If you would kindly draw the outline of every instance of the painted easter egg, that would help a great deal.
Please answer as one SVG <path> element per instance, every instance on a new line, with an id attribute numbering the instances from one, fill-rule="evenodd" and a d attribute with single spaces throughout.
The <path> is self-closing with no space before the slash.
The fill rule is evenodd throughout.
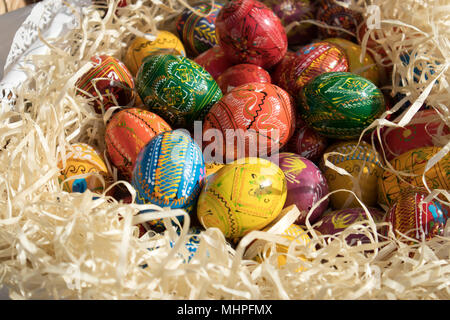
<path id="1" fill-rule="evenodd" d="M 360 13 L 337 4 L 334 0 L 321 0 L 318 5 L 318 8 L 316 14 L 316 19 L 330 26 L 342 28 L 356 35 L 358 25 L 364 20 Z M 323 38 L 332 37 L 339 37 L 351 40 L 355 37 L 350 34 L 339 30 L 320 27 L 319 32 Z M 344 0 L 345 3 L 351 4 L 351 0 Z"/>
<path id="2" fill-rule="evenodd" d="M 220 229 L 227 238 L 239 238 L 253 230 L 259 230 L 263 228 L 276 218 L 283 208 L 286 198 L 286 180 L 283 172 L 278 166 L 267 160 L 259 158 L 244 158 L 226 165 L 214 174 L 206 183 L 200 195 L 197 206 L 197 215 L 200 222 L 205 228 L 215 227 Z"/>
<path id="3" fill-rule="evenodd" d="M 286 145 L 286 151 L 290 152 L 295 153 L 305 158 L 314 162 L 318 160 L 322 155 L 328 145 L 328 141 L 326 137 L 324 137 L 319 134 L 313 129 L 306 125 L 300 114 L 297 114 L 296 119 L 296 123 L 295 130 L 292 136 Z"/>
<path id="4" fill-rule="evenodd" d="M 222 93 L 216 82 L 206 70 L 193 61 L 182 56 L 176 56 L 170 55 L 154 55 L 146 57 L 137 74 L 136 85 L 137 90 L 141 98 L 150 111 L 157 113 L 167 121 L 172 127 L 190 127 L 195 120 L 202 120 L 204 116 L 209 110 L 212 105 L 222 97 Z"/>
<path id="5" fill-rule="evenodd" d="M 180 55 L 185 56 L 186 54 L 183 44 L 177 36 L 168 31 L 160 31 L 156 34 L 156 38 L 152 41 L 144 37 L 136 37 L 130 44 L 125 56 L 124 62 L 132 74 L 136 75 L 139 68 L 142 63 L 142 60 L 146 57 L 153 54 L 160 54 L 162 49 L 172 50 L 174 55 Z"/>
<path id="6" fill-rule="evenodd" d="M 375 206 L 377 203 L 377 180 L 383 173 L 381 158 L 377 152 L 373 150 L 369 144 L 362 142 L 358 146 L 358 141 L 350 141 L 336 143 L 327 148 L 324 153 L 325 155 L 330 152 L 337 152 L 341 154 L 337 155 L 329 155 L 327 160 L 337 167 L 346 170 L 353 178 L 339 173 L 333 169 L 325 166 L 324 158 L 320 163 L 320 167 L 326 178 L 330 192 L 342 189 L 353 191 L 366 206 Z M 335 209 L 340 209 L 356 207 L 361 207 L 356 198 L 350 193 L 342 191 L 330 195 L 330 204 Z"/>
<path id="7" fill-rule="evenodd" d="M 285 175 L 287 183 L 287 195 L 285 207 L 295 204 L 301 213 L 295 222 L 297 224 L 304 225 L 308 213 L 314 204 L 323 197 L 328 194 L 328 187 L 326 179 L 318 167 L 311 161 L 296 154 L 283 152 L 279 154 L 279 166 Z M 312 225 L 328 207 L 328 198 L 318 206 L 309 217 L 309 221 Z"/>
<path id="8" fill-rule="evenodd" d="M 233 66 L 229 68 L 223 73 L 218 77 L 217 82 L 223 94 L 227 93 L 232 89 L 241 85 L 253 82 L 262 83 L 271 83 L 271 79 L 270 75 L 267 71 L 260 67 L 256 65 L 250 64 L 239 64 Z"/>
<path id="9" fill-rule="evenodd" d="M 69 192 L 78 192 L 82 193 L 88 189 L 93 192 L 102 193 L 107 185 L 111 180 L 107 167 L 101 155 L 91 146 L 84 143 L 76 143 L 71 145 L 67 150 L 65 167 L 62 161 L 60 161 L 58 167 L 61 168 L 61 172 L 58 178 L 59 182 L 62 183 L 63 190 Z M 80 175 L 91 174 L 89 173 L 98 174 L 85 177 L 75 178 Z M 105 185 L 102 183 L 101 179 L 98 175 L 102 176 L 105 181 Z"/>
<path id="10" fill-rule="evenodd" d="M 320 219 L 315 229 L 324 235 L 335 235 L 343 231 L 351 225 L 355 223 L 370 220 L 363 208 L 359 207 L 360 208 L 351 208 L 338 210 L 327 213 Z M 358 239 L 362 243 L 370 243 L 370 240 L 365 234 L 353 233 L 344 238 L 349 245 L 356 245 Z M 375 208 L 367 207 L 368 211 L 376 224 L 382 221 L 385 213 Z"/>
<path id="11" fill-rule="evenodd" d="M 295 112 L 294 105 L 289 95 L 282 89 L 272 84 L 266 83 L 250 83 L 236 88 L 225 94 L 223 98 L 214 105 L 206 116 L 203 125 L 203 133 L 211 129 L 218 129 L 223 134 L 206 147 L 216 146 L 216 152 L 221 152 L 227 160 L 234 160 L 246 156 L 269 155 L 277 151 L 287 142 L 294 132 L 295 120 Z"/>
<path id="12" fill-rule="evenodd" d="M 275 65 L 272 69 L 271 76 L 272 83 L 280 87 L 285 90 L 288 88 L 288 77 L 292 62 L 296 56 L 296 53 L 288 50 L 285 55 L 280 62 Z"/>
<path id="13" fill-rule="evenodd" d="M 210 73 L 212 77 L 216 80 L 223 72 L 233 65 L 228 59 L 223 51 L 220 46 L 216 45 L 196 57 L 194 61 L 201 66 L 208 72 Z"/>
<path id="14" fill-rule="evenodd" d="M 119 60 L 111 56 L 102 55 L 92 57 L 91 60 L 94 65 L 91 69 L 78 79 L 75 85 L 77 89 L 77 93 L 89 99 L 93 99 L 92 101 L 94 108 L 97 113 L 102 113 L 102 108 L 104 111 L 113 106 L 132 106 L 135 100 L 133 91 L 135 86 L 133 77 L 124 64 Z"/>
<path id="15" fill-rule="evenodd" d="M 216 36 L 216 28 L 215 24 L 217 16 L 223 5 L 216 2 L 212 8 L 209 2 L 192 7 L 196 11 L 192 11 L 187 8 L 184 10 L 176 22 L 176 28 L 180 38 L 185 45 L 188 52 L 194 57 L 204 52 L 214 46 L 218 44 Z M 196 13 L 208 14 L 205 18 Z"/>
<path id="16" fill-rule="evenodd" d="M 151 203 L 163 207 L 169 207 L 173 209 L 181 208 L 191 213 L 194 208 L 195 204 L 204 182 L 205 172 L 205 165 L 200 147 L 193 141 L 189 135 L 180 130 L 162 132 L 156 136 L 142 149 L 137 158 L 132 177 L 132 184 L 136 191 L 136 202 L 140 204 Z"/>
<path id="17" fill-rule="evenodd" d="M 288 80 L 287 78 L 288 91 L 294 98 L 298 97 L 301 90 L 310 80 L 319 75 L 326 72 L 339 71 L 348 71 L 348 62 L 345 52 L 337 46 L 328 42 L 316 42 L 305 46 L 299 50 L 298 54 L 292 62 L 289 71 Z"/>
<path id="18" fill-rule="evenodd" d="M 361 63 L 360 56 L 362 52 L 361 46 L 353 42 L 343 38 L 329 38 L 324 40 L 325 41 L 330 42 L 339 46 L 345 52 L 348 62 L 348 71 L 352 73 L 360 75 L 365 78 L 369 80 L 378 86 L 380 83 L 379 75 L 379 71 L 378 67 L 376 63 L 369 52 L 366 51 Z"/>
<path id="19" fill-rule="evenodd" d="M 390 161 L 394 170 L 402 173 L 395 174 L 389 170 L 385 170 L 378 182 L 378 186 L 379 190 L 378 194 L 379 198 L 378 200 L 380 204 L 392 205 L 397 199 L 401 191 L 409 187 L 424 187 L 422 180 L 422 176 L 429 160 L 443 148 L 434 146 L 428 147 L 417 148 L 404 153 Z M 436 189 L 450 190 L 450 153 L 447 152 L 443 158 L 429 169 L 425 174 L 425 180 L 428 186 L 431 190 Z M 412 174 L 415 176 L 406 176 L 403 174 Z"/>
<path id="20" fill-rule="evenodd" d="M 424 201 L 428 194 L 425 190 L 404 189 L 399 195 L 396 201 L 389 210 L 386 216 L 386 221 L 391 222 L 395 235 L 400 236 L 399 232 L 420 241 L 423 235 L 427 240 L 437 235 L 444 236 L 444 230 L 450 211 L 448 207 L 435 199 L 428 201 Z"/>
<path id="21" fill-rule="evenodd" d="M 346 72 L 328 72 L 320 75 L 314 78 L 303 87 L 298 104 L 299 110 L 307 124 L 319 133 L 329 138 L 347 139 L 358 138 L 364 129 L 367 127 L 385 111 L 385 106 L 383 94 L 372 82 L 358 75 Z"/>
<path id="22" fill-rule="evenodd" d="M 283 0 L 279 1 L 275 0 L 263 0 L 262 2 L 268 6 L 280 19 L 284 27 L 286 27 L 293 22 L 301 22 L 304 20 L 314 20 L 316 8 L 314 1 L 306 0 Z M 317 36 L 317 27 L 310 23 L 303 22 L 299 25 L 293 27 L 287 34 L 289 45 L 298 44 L 305 44 L 310 42 Z"/>
<path id="23" fill-rule="evenodd" d="M 384 150 L 388 161 L 408 151 L 421 147 L 427 147 L 435 145 L 435 139 L 445 139 L 444 137 L 450 135 L 450 129 L 441 119 L 434 109 L 418 111 L 407 125 L 403 127 L 383 127 L 381 136 Z"/>
<path id="24" fill-rule="evenodd" d="M 280 19 L 276 16 L 274 12 L 261 2 L 254 0 L 236 0 L 230 2 L 223 7 L 216 19 L 216 33 L 219 44 L 222 48 L 229 59 L 235 64 L 242 63 L 250 63 L 258 65 L 267 70 L 281 60 L 287 51 L 287 38 L 286 33 Z"/>
<path id="25" fill-rule="evenodd" d="M 159 116 L 151 112 L 136 108 L 130 108 L 121 110 L 113 115 L 107 124 L 105 135 L 106 148 L 109 158 L 112 163 L 127 180 L 130 181 L 135 162 L 138 155 L 142 148 L 155 136 L 162 132 L 171 130 L 171 127 Z"/>

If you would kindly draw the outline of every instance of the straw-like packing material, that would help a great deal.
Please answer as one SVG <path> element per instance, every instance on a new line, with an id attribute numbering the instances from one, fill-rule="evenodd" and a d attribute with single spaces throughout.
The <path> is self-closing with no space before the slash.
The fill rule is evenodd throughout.
<path id="1" fill-rule="evenodd" d="M 387 238 L 374 234 L 377 227 L 371 217 L 364 223 L 355 223 L 331 241 L 316 233 L 310 224 L 305 227 L 313 239 L 306 245 L 267 232 L 255 231 L 244 237 L 235 249 L 229 244 L 218 229 L 209 229 L 201 233 L 199 246 L 194 257 L 187 264 L 188 253 L 184 248 L 190 219 L 183 210 L 168 211 L 151 205 L 143 206 L 119 203 L 105 194 L 96 195 L 88 191 L 82 194 L 63 192 L 57 178 L 59 174 L 58 162 L 65 161 L 67 147 L 73 142 L 86 142 L 104 151 L 104 117 L 95 114 L 87 99 L 75 94 L 74 83 L 91 65 L 88 59 L 95 54 L 109 54 L 122 59 L 129 41 L 136 35 L 155 33 L 157 29 L 173 30 L 174 17 L 188 4 L 181 0 L 138 0 L 123 8 L 117 8 L 116 1 L 110 1 L 103 19 L 95 6 L 87 9 L 79 27 L 60 39 L 46 39 L 52 54 L 31 57 L 36 69 L 16 92 L 18 98 L 14 110 L 0 115 L 0 196 L 0 282 L 8 286 L 12 299 L 347 299 L 450 299 L 450 293 L 450 229 L 448 223 L 444 236 L 408 245 L 401 240 L 410 239 L 410 234 L 396 236 L 391 230 Z M 445 1 L 401 1 L 375 0 L 371 3 L 379 7 L 380 29 L 369 32 L 369 37 L 377 33 L 377 41 L 385 50 L 393 66 L 393 81 L 398 77 L 406 80 L 404 87 L 392 86 L 392 93 L 405 92 L 412 103 L 399 124 L 407 124 L 425 98 L 448 126 L 449 119 L 448 103 L 449 97 L 449 8 Z M 148 233 L 139 239 L 136 224 L 163 217 L 168 230 L 162 234 Z M 266 260 L 261 263 L 243 258 L 245 249 L 255 239 L 267 240 L 264 248 Z M 344 239 L 352 232 L 364 233 L 371 241 L 368 245 L 348 246 Z M 289 245 L 287 264 L 278 269 L 276 243 Z M 434 73 L 416 83 L 412 82 L 413 68 L 420 64 L 425 71 L 434 67 Z M 412 51 L 409 67 L 403 67 L 398 54 L 407 49 Z M 178 236 L 170 222 L 180 215 L 186 216 Z M 360 2 L 351 4 L 369 19 L 371 10 Z M 373 126 L 400 125 L 384 120 L 385 115 Z M 158 209 L 156 214 L 136 214 L 144 208 Z M 131 185 L 125 184 L 134 196 Z"/>

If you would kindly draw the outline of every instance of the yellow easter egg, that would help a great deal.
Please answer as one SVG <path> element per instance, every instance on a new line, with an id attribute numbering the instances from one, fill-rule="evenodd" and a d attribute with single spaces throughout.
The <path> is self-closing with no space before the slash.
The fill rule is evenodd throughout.
<path id="1" fill-rule="evenodd" d="M 225 164 L 216 162 L 207 162 L 205 163 L 206 173 L 206 177 L 208 177 L 215 173 L 224 166 L 225 166 Z"/>
<path id="2" fill-rule="evenodd" d="M 331 152 L 337 152 L 343 155 L 329 155 L 328 160 L 337 167 L 345 170 L 358 182 L 359 186 L 354 184 L 353 179 L 346 175 L 342 175 L 333 169 L 326 166 L 323 158 L 320 164 L 320 167 L 327 181 L 330 192 L 341 189 L 353 191 L 366 206 L 375 206 L 377 203 L 377 182 L 383 171 L 382 164 L 378 152 L 375 152 L 369 144 L 365 142 L 361 142 L 355 151 L 358 141 L 356 141 L 339 142 L 332 145 L 325 150 L 324 154 Z M 362 207 L 356 199 L 350 192 L 341 191 L 330 195 L 330 204 L 335 210 L 347 208 Z"/>
<path id="3" fill-rule="evenodd" d="M 378 181 L 378 200 L 380 204 L 391 206 L 397 201 L 402 191 L 412 187 L 424 188 L 422 177 L 429 160 L 442 149 L 436 146 L 424 147 L 414 149 L 404 153 L 394 158 L 390 162 L 395 170 L 400 172 L 415 175 L 413 176 L 407 176 L 393 173 L 389 170 L 385 170 L 383 174 Z M 428 170 L 425 175 L 425 180 L 430 190 L 437 189 L 450 190 L 450 153 L 448 153 Z"/>
<path id="4" fill-rule="evenodd" d="M 241 237 L 253 230 L 261 230 L 276 218 L 283 208 L 287 195 L 287 191 L 285 175 L 277 165 L 267 160 L 259 158 L 245 158 L 233 162 L 224 166 L 208 179 L 199 197 L 197 208 L 198 219 L 205 228 L 215 227 L 220 229 L 228 239 Z"/>
<path id="5" fill-rule="evenodd" d="M 367 50 L 361 62 L 360 57 L 362 50 L 361 46 L 351 41 L 341 38 L 329 38 L 323 41 L 330 42 L 339 46 L 346 53 L 349 66 L 349 72 L 354 73 L 360 75 L 369 80 L 378 86 L 379 84 L 379 69 L 374 60 Z"/>
<path id="6" fill-rule="evenodd" d="M 105 182 L 110 180 L 107 167 L 100 154 L 92 147 L 83 143 L 75 143 L 70 146 L 67 151 L 67 158 L 65 167 L 63 169 L 63 162 L 59 161 L 59 168 L 61 168 L 61 173 L 58 178 L 60 183 L 64 181 L 63 185 L 63 190 L 69 192 L 84 192 L 87 188 L 93 192 L 101 193 L 104 189 L 101 179 L 94 175 L 77 179 L 73 177 L 85 174 L 92 173 L 98 173 L 104 177 Z M 65 180 L 69 178 L 74 178 L 67 181 Z"/>
<path id="7" fill-rule="evenodd" d="M 144 37 L 136 37 L 131 43 L 126 53 L 124 60 L 125 64 L 131 73 L 135 76 L 144 58 L 148 56 L 163 53 L 186 56 L 183 44 L 179 38 L 171 32 L 165 31 L 159 31 L 154 41 L 149 40 Z"/>

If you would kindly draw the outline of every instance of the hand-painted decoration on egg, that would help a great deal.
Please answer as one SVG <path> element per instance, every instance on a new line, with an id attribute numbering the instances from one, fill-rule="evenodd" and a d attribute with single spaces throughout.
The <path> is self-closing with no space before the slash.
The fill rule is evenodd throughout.
<path id="1" fill-rule="evenodd" d="M 286 151 L 290 152 L 295 153 L 311 161 L 317 161 L 320 159 L 328 145 L 328 141 L 326 137 L 324 137 L 319 134 L 313 129 L 307 126 L 307 125 L 298 113 L 296 119 L 296 124 L 294 133 L 287 143 L 286 147 Z"/>
<path id="2" fill-rule="evenodd" d="M 372 82 L 358 75 L 346 72 L 328 72 L 320 75 L 312 79 L 304 88 L 301 93 L 301 98 L 298 102 L 299 110 L 307 124 L 321 134 L 327 137 L 339 139 L 349 139 L 358 138 L 364 129 L 366 128 L 385 111 L 385 106 L 383 94 Z"/>
<path id="3" fill-rule="evenodd" d="M 254 82 L 261 83 L 271 83 L 271 79 L 270 75 L 267 71 L 260 67 L 256 65 L 250 64 L 239 64 L 233 66 L 229 68 L 223 73 L 218 77 L 217 82 L 223 94 L 228 92 L 238 86 Z"/>
<path id="4" fill-rule="evenodd" d="M 370 220 L 363 208 L 359 207 L 360 208 L 350 208 L 333 211 L 323 216 L 319 221 L 315 229 L 324 235 L 335 235 L 343 231 L 351 225 L 360 222 Z M 356 245 L 358 240 L 362 243 L 370 243 L 370 239 L 366 235 L 359 233 L 351 233 L 345 239 L 348 245 Z M 367 208 L 375 223 L 380 223 L 385 215 L 383 212 L 375 208 L 369 207 Z"/>
<path id="5" fill-rule="evenodd" d="M 379 70 L 377 65 L 370 53 L 366 51 L 361 63 L 360 58 L 362 51 L 361 46 L 353 42 L 343 38 L 329 38 L 324 40 L 325 41 L 330 42 L 339 46 L 345 52 L 348 62 L 349 67 L 348 71 L 352 73 L 360 75 L 365 78 L 369 80 L 378 86 L 380 84 L 379 75 Z"/>
<path id="6" fill-rule="evenodd" d="M 347 171 L 354 179 L 346 175 L 342 175 L 333 169 L 325 166 L 324 158 L 319 165 L 326 178 L 330 192 L 342 189 L 353 191 L 366 206 L 375 206 L 377 203 L 377 180 L 383 174 L 383 170 L 380 156 L 369 144 L 362 142 L 358 146 L 358 141 L 344 142 L 336 143 L 327 148 L 324 153 L 324 157 L 330 152 L 337 152 L 343 155 L 329 155 L 328 160 L 334 165 Z M 361 207 L 355 196 L 348 192 L 341 191 L 330 195 L 330 203 L 334 209 L 340 209 L 356 207 Z"/>
<path id="7" fill-rule="evenodd" d="M 317 42 L 305 46 L 299 50 L 297 55 L 291 64 L 287 81 L 288 91 L 294 98 L 298 97 L 303 87 L 312 79 L 317 76 L 326 72 L 339 71 L 348 71 L 348 62 L 345 52 L 337 46 L 328 42 Z"/>
<path id="8" fill-rule="evenodd" d="M 105 55 L 91 57 L 91 60 L 95 65 L 76 82 L 77 93 L 89 99 L 93 99 L 94 108 L 97 113 L 102 113 L 102 106 L 105 111 L 112 106 L 132 106 L 135 100 L 133 91 L 135 86 L 133 77 L 124 64 L 116 58 Z M 97 90 L 101 94 L 98 96 Z"/>
<path id="9" fill-rule="evenodd" d="M 144 37 L 136 37 L 131 43 L 126 53 L 124 61 L 130 72 L 135 76 L 144 58 L 150 55 L 157 54 L 161 54 L 161 50 L 170 50 L 174 52 L 171 54 L 185 56 L 186 54 L 183 44 L 177 36 L 170 32 L 166 31 L 159 31 L 156 35 L 156 39 L 152 41 Z"/>
<path id="10" fill-rule="evenodd" d="M 422 180 L 422 176 L 429 160 L 442 149 L 439 147 L 424 147 L 411 150 L 389 161 L 394 169 L 400 173 L 395 174 L 389 170 L 385 170 L 378 182 L 379 194 L 379 203 L 388 205 L 392 205 L 397 199 L 402 190 L 412 187 L 424 187 Z M 446 190 L 450 190 L 450 153 L 447 152 L 445 156 L 425 173 L 425 180 L 430 190 L 439 189 Z M 405 174 L 413 175 L 415 176 L 406 176 Z"/>
<path id="11" fill-rule="evenodd" d="M 197 215 L 200 222 L 205 228 L 216 227 L 220 229 L 227 238 L 239 238 L 251 231 L 262 229 L 277 217 L 284 205 L 286 198 L 286 179 L 281 169 L 272 162 L 259 158 L 245 158 L 226 165 L 214 174 L 205 185 L 200 195 L 197 206 Z"/>
<path id="12" fill-rule="evenodd" d="M 316 9 L 315 1 L 305 0 L 263 0 L 262 2 L 274 11 L 274 12 L 280 19 L 284 27 L 286 27 L 293 22 L 302 22 L 302 20 L 314 20 Z M 288 41 L 289 45 L 298 44 L 305 44 L 310 42 L 317 36 L 317 27 L 310 23 L 303 22 L 299 25 L 294 27 L 287 33 Z"/>
<path id="13" fill-rule="evenodd" d="M 205 172 L 205 167 L 201 150 L 197 144 L 192 140 L 190 136 L 180 130 L 166 131 L 157 135 L 142 149 L 137 158 L 132 177 L 132 184 L 136 191 L 136 202 L 141 204 L 150 203 L 163 207 L 169 207 L 173 209 L 181 208 L 191 213 L 193 209 L 204 182 Z M 152 225 L 158 222 L 151 222 Z"/>
<path id="14" fill-rule="evenodd" d="M 78 192 L 82 193 L 88 189 L 93 192 L 102 193 L 107 185 L 111 180 L 105 163 L 101 156 L 93 147 L 83 143 L 74 143 L 67 150 L 65 167 L 62 161 L 59 162 L 59 168 L 61 168 L 61 173 L 58 179 L 60 183 L 63 183 L 63 190 L 69 192 Z M 81 177 L 77 179 L 76 176 L 81 175 L 88 174 L 91 173 L 99 174 L 86 177 Z M 99 175 L 105 180 L 105 186 L 103 184 Z M 70 178 L 70 180 L 65 180 Z"/>
<path id="15" fill-rule="evenodd" d="M 289 89 L 288 88 L 288 80 L 289 72 L 291 69 L 292 62 L 296 56 L 296 53 L 288 50 L 285 55 L 280 62 L 275 65 L 272 69 L 271 76 L 272 83 L 280 87 L 285 90 Z"/>
<path id="16" fill-rule="evenodd" d="M 294 132 L 295 120 L 295 110 L 290 96 L 282 89 L 272 84 L 266 83 L 250 83 L 233 89 L 214 105 L 206 116 L 203 125 L 203 132 L 212 129 L 218 129 L 222 134 L 222 143 L 215 141 L 216 146 L 223 154 L 226 160 L 235 160 L 247 156 L 254 156 L 269 155 L 276 152 L 287 142 Z"/>
<path id="17" fill-rule="evenodd" d="M 296 154 L 283 152 L 279 154 L 279 166 L 285 175 L 287 183 L 287 198 L 285 203 L 285 207 L 295 204 L 302 214 L 295 220 L 295 224 L 304 225 L 308 214 L 313 205 L 326 195 L 328 194 L 328 188 L 327 181 L 318 167 L 311 161 Z M 318 206 L 309 217 L 309 221 L 312 225 L 328 207 L 328 198 Z"/>
<path id="18" fill-rule="evenodd" d="M 151 112 L 136 108 L 131 108 L 119 111 L 112 116 L 107 125 L 105 134 L 106 148 L 109 157 L 112 163 L 127 180 L 131 181 L 132 172 L 138 155 L 142 148 L 155 136 L 162 132 L 171 130 L 171 127 L 159 116 Z"/>
<path id="19" fill-rule="evenodd" d="M 209 2 L 192 7 L 196 11 L 191 11 L 190 9 L 186 8 L 178 19 L 176 23 L 177 32 L 185 45 L 188 52 L 191 55 L 195 57 L 218 44 L 215 31 L 216 29 L 215 24 L 217 16 L 223 5 L 216 2 L 212 8 Z M 209 14 L 205 17 L 200 16 L 195 12 L 199 12 L 202 14 Z"/>
<path id="20" fill-rule="evenodd" d="M 399 233 L 421 241 L 423 235 L 427 240 L 437 235 L 444 236 L 444 228 L 448 219 L 450 208 L 436 199 L 429 201 L 424 201 L 428 194 L 425 190 L 415 189 L 404 189 L 399 195 L 397 200 L 389 210 L 386 217 L 386 221 L 391 222 L 394 232 L 398 238 L 402 237 Z M 406 239 L 403 240 L 406 242 L 411 242 Z"/>
<path id="21" fill-rule="evenodd" d="M 448 141 L 448 135 L 450 135 L 450 129 L 443 121 L 434 109 L 418 111 L 407 125 L 403 127 L 382 127 L 382 144 L 388 161 L 410 150 L 422 147 L 429 147 L 435 145 L 435 141 Z"/>
<path id="22" fill-rule="evenodd" d="M 153 55 L 145 58 L 137 74 L 136 87 L 141 98 L 150 111 L 157 113 L 162 117 L 173 127 L 190 127 L 196 119 L 201 121 L 212 105 L 222 97 L 222 93 L 216 82 L 206 70 L 190 59 L 181 56 L 167 55 Z"/>
<path id="23" fill-rule="evenodd" d="M 217 45 L 209 49 L 196 57 L 193 61 L 201 66 L 208 72 L 210 73 L 213 78 L 217 81 L 217 78 L 226 70 L 233 65 L 228 59 L 220 46 Z"/>
<path id="24" fill-rule="evenodd" d="M 355 38 L 356 33 L 358 25 L 364 20 L 360 13 L 337 4 L 334 0 L 321 0 L 318 5 L 316 16 L 316 19 L 330 26 L 342 28 L 353 34 L 350 34 L 339 30 L 324 28 L 326 27 L 319 27 L 319 32 L 323 38 L 330 37 L 339 37 L 351 40 Z M 351 4 L 351 0 L 344 0 L 345 3 Z"/>
<path id="25" fill-rule="evenodd" d="M 280 19 L 276 16 L 274 12 L 261 2 L 254 0 L 235 0 L 226 4 L 220 12 L 216 20 L 216 33 L 219 44 L 222 48 L 229 59 L 235 64 L 242 63 L 250 63 L 258 65 L 267 70 L 280 61 L 284 56 L 287 51 L 287 38 L 286 33 Z"/>

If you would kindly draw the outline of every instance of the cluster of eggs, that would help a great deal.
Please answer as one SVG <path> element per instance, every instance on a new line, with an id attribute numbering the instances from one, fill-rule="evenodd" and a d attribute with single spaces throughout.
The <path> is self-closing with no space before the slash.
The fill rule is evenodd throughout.
<path id="1" fill-rule="evenodd" d="M 176 22 L 176 34 L 166 31 L 132 39 L 122 61 L 105 54 L 91 58 L 93 66 L 76 84 L 77 92 L 87 100 L 97 113 L 103 113 L 111 107 L 118 107 L 106 123 L 105 140 L 107 161 L 118 170 L 118 179 L 129 181 L 136 191 L 136 203 L 154 204 L 164 208 L 185 209 L 199 227 L 220 229 L 226 238 L 237 240 L 253 230 L 264 230 L 279 217 L 283 209 L 295 205 L 300 211 L 295 223 L 280 233 L 291 240 L 305 236 L 304 225 L 310 222 L 322 234 L 336 235 L 352 224 L 369 218 L 355 196 L 367 206 L 374 222 L 390 221 L 400 233 L 426 220 L 425 236 L 440 234 L 448 215 L 448 208 L 435 200 L 420 208 L 417 200 L 425 195 L 421 177 L 427 161 L 440 150 L 431 136 L 443 131 L 437 118 L 432 122 L 414 122 L 410 126 L 382 131 L 380 149 L 388 148 L 386 160 L 371 145 L 357 139 L 386 109 L 384 96 L 379 88 L 381 71 L 368 52 L 361 58 L 362 48 L 353 37 L 362 21 L 360 15 L 331 1 L 286 0 L 278 1 L 235 0 L 225 4 L 203 3 L 182 11 Z M 69 160 L 60 164 L 62 171 L 60 179 L 67 192 L 102 191 L 111 180 L 105 161 L 99 153 L 87 145 L 77 144 L 70 147 Z M 433 188 L 449 189 L 448 155 L 426 172 L 426 182 Z M 313 19 L 351 31 L 344 33 L 307 23 L 299 24 L 286 33 L 285 28 L 290 22 Z M 388 160 L 395 170 L 406 171 L 416 176 L 403 179 L 384 167 Z M 145 225 L 155 230 L 165 229 L 162 220 L 154 220 Z M 356 234 L 346 239 L 352 244 L 369 240 L 366 236 Z M 202 142 L 196 138 L 196 121 L 201 121 Z M 264 156 L 250 152 L 255 146 L 259 151 L 265 148 Z M 391 209 L 385 214 L 378 204 L 388 205 Z M 405 140 L 405 129 L 416 135 Z M 405 206 L 411 197 L 418 205 Z M 205 139 L 213 131 L 214 141 Z M 287 47 L 293 45 L 301 46 L 294 51 Z M 416 212 L 419 207 L 427 218 Z M 431 111 L 420 111 L 431 117 Z M 404 219 L 408 214 L 415 219 Z M 282 254 L 287 248 L 278 248 Z"/>

